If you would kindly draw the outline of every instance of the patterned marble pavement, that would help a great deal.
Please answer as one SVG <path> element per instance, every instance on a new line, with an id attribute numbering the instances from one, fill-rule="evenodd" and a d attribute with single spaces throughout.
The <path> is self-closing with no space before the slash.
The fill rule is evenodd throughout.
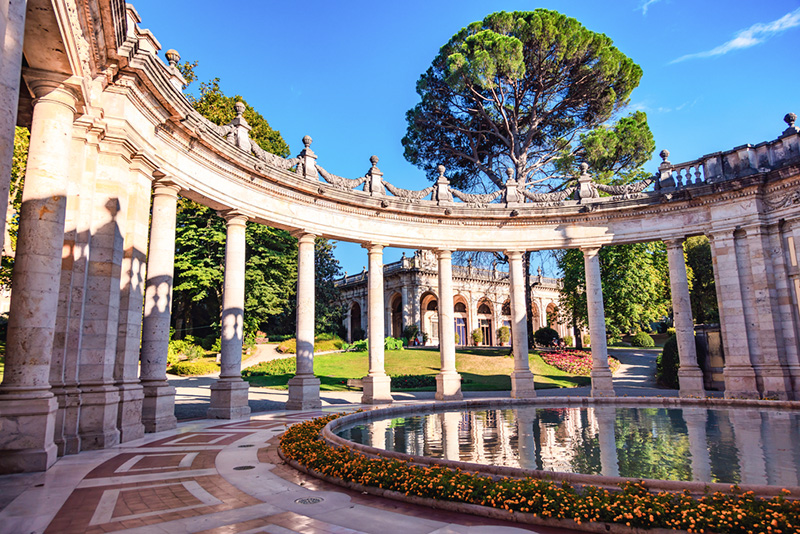
<path id="1" fill-rule="evenodd" d="M 531 527 L 461 514 L 438 511 L 345 490 L 300 473 L 283 464 L 277 454 L 278 437 L 289 424 L 341 409 L 333 407 L 321 411 L 261 413 L 246 421 L 226 422 L 205 420 L 180 424 L 176 430 L 154 434 L 109 450 L 87 452 L 63 458 L 47 473 L 0 476 L 0 523 L 0 534 L 36 533 L 57 534 L 121 532 L 149 534 L 208 533 L 290 533 L 469 534 L 531 532 L 554 534 L 567 531 L 541 527 Z"/>

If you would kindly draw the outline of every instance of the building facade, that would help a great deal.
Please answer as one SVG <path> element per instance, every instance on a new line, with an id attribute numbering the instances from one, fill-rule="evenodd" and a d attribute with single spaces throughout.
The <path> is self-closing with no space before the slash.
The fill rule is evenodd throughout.
<path id="1" fill-rule="evenodd" d="M 419 342 L 428 345 L 439 345 L 438 272 L 436 255 L 431 251 L 417 250 L 412 258 L 404 255 L 401 260 L 383 266 L 385 315 L 383 335 L 401 338 L 406 327 L 416 324 L 419 328 Z M 482 334 L 482 341 L 477 345 L 488 346 L 501 345 L 497 332 L 501 326 L 511 327 L 510 289 L 509 273 L 496 268 L 488 269 L 473 267 L 471 262 L 466 266 L 453 265 L 454 313 L 454 324 L 457 346 L 475 345 L 471 333 L 478 328 Z M 366 268 L 361 273 L 345 277 L 337 282 L 345 311 L 345 324 L 348 342 L 363 338 L 368 332 L 368 272 Z M 562 338 L 572 334 L 570 326 L 559 321 L 558 312 L 560 280 L 543 276 L 540 268 L 537 276 L 532 276 L 530 286 L 532 323 L 534 331 L 545 326 L 555 329 Z"/>

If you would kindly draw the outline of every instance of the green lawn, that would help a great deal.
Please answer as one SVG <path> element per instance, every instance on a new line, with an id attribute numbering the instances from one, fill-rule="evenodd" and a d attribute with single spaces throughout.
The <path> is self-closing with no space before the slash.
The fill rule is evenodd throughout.
<path id="1" fill-rule="evenodd" d="M 462 389 L 466 391 L 506 391 L 511 389 L 510 375 L 513 370 L 513 358 L 508 355 L 508 349 L 463 349 L 456 352 L 456 366 L 463 378 Z M 350 378 L 361 378 L 368 373 L 368 352 L 356 352 L 319 355 L 314 358 L 315 374 L 320 378 L 322 390 L 346 390 L 346 380 Z M 436 375 L 440 370 L 439 351 L 434 349 L 406 349 L 385 352 L 385 368 L 388 375 Z M 589 378 L 573 376 L 544 363 L 538 353 L 530 353 L 530 361 L 537 389 L 560 387 L 572 387 L 590 384 Z M 292 374 L 269 376 L 246 377 L 252 386 L 284 389 Z M 416 389 L 416 391 L 435 390 L 430 387 Z"/>

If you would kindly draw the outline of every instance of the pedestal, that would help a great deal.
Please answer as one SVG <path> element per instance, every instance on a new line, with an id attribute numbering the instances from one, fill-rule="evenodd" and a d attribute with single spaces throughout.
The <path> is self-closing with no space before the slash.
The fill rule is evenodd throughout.
<path id="1" fill-rule="evenodd" d="M 679 395 L 683 398 L 691 397 L 704 398 L 706 394 L 704 387 L 702 371 L 696 367 L 687 369 L 679 368 L 678 373 L 680 391 Z"/>
<path id="2" fill-rule="evenodd" d="M 175 388 L 168 385 L 145 385 L 143 387 L 144 396 L 142 408 L 142 422 L 146 432 L 150 433 L 174 429 L 177 425 L 177 420 L 174 414 Z"/>
<path id="3" fill-rule="evenodd" d="M 511 398 L 535 398 L 536 396 L 533 373 L 529 371 L 514 371 L 511 375 L 511 382 L 512 386 L 511 393 Z"/>
<path id="4" fill-rule="evenodd" d="M 591 375 L 591 397 L 615 397 L 616 395 L 613 386 L 612 373 L 607 369 L 601 369 L 597 370 L 592 370 Z"/>
<path id="5" fill-rule="evenodd" d="M 211 387 L 211 398 L 210 407 L 207 412 L 208 419 L 245 419 L 249 417 L 251 411 L 248 402 L 249 384 L 241 379 L 237 381 L 233 380 L 229 381 L 220 379 L 215 382 Z"/>
<path id="6" fill-rule="evenodd" d="M 725 386 L 724 397 L 738 399 L 759 399 L 760 395 L 758 391 L 756 378 L 752 367 L 746 366 L 735 366 L 728 364 L 723 371 Z"/>
<path id="7" fill-rule="evenodd" d="M 285 406 L 287 410 L 300 410 L 317 409 L 321 407 L 321 403 L 319 391 L 320 385 L 320 380 L 311 374 L 310 376 L 296 376 L 288 381 L 289 391 L 289 397 Z"/>
<path id="8" fill-rule="evenodd" d="M 437 385 L 435 399 L 440 401 L 463 400 L 463 396 L 461 390 L 461 377 L 459 373 L 455 372 L 441 372 L 436 375 L 436 383 Z"/>
<path id="9" fill-rule="evenodd" d="M 367 376 L 363 378 L 362 384 L 363 384 L 362 404 L 389 404 L 393 401 L 390 390 L 391 380 L 390 376 L 384 375 Z"/>
<path id="10" fill-rule="evenodd" d="M 57 458 L 57 448 L 53 440 L 57 403 L 55 397 L 30 399 L 26 398 L 12 399 L 4 399 L 0 404 L 0 431 L 0 474 L 12 473 L 44 471 L 54 464 Z"/>

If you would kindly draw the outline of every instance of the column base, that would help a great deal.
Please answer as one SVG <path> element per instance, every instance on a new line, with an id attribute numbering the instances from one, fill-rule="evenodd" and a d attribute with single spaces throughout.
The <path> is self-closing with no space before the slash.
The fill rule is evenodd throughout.
<path id="1" fill-rule="evenodd" d="M 321 408 L 320 391 L 320 381 L 315 375 L 297 375 L 288 381 L 289 391 L 289 396 L 285 408 L 288 410 L 304 410 Z"/>
<path id="2" fill-rule="evenodd" d="M 680 389 L 679 396 L 682 398 L 687 398 L 694 397 L 703 398 L 707 396 L 704 387 L 703 376 L 702 371 L 698 368 L 693 368 L 689 369 L 679 368 L 678 373 L 679 385 Z"/>
<path id="3" fill-rule="evenodd" d="M 463 400 L 463 395 L 461 389 L 461 375 L 458 373 L 453 371 L 451 372 L 441 372 L 436 375 L 436 390 L 435 399 L 439 401 Z"/>
<path id="4" fill-rule="evenodd" d="M 758 389 L 756 377 L 752 367 L 734 367 L 726 365 L 723 371 L 725 386 L 724 398 L 729 399 L 759 399 L 760 395 Z"/>
<path id="5" fill-rule="evenodd" d="M 118 411 L 118 425 L 120 432 L 120 443 L 128 442 L 134 440 L 144 437 L 144 426 L 142 423 L 142 407 L 144 396 L 142 386 L 138 384 L 122 384 L 117 387 L 119 387 L 120 399 Z"/>
<path id="6" fill-rule="evenodd" d="M 511 398 L 535 398 L 536 396 L 533 373 L 529 371 L 514 371 L 511 375 Z"/>
<path id="7" fill-rule="evenodd" d="M 772 366 L 761 366 L 754 369 L 757 376 L 757 381 L 762 398 L 767 399 L 790 400 L 792 396 L 792 386 L 791 377 L 788 370 L 780 366 L 770 365 Z"/>
<path id="8" fill-rule="evenodd" d="M 146 433 L 151 433 L 174 429 L 177 425 L 177 420 L 174 413 L 175 407 L 175 388 L 170 386 L 165 381 L 161 383 L 151 384 L 143 384 L 143 389 L 144 397 L 142 405 L 142 421 Z"/>
<path id="9" fill-rule="evenodd" d="M 81 403 L 79 425 L 79 433 L 81 441 L 81 450 L 94 450 L 112 447 L 120 443 L 120 433 L 117 427 L 117 421 L 120 397 L 118 389 L 113 386 L 106 385 L 104 386 L 90 386 L 81 388 Z"/>
<path id="10" fill-rule="evenodd" d="M 207 412 L 207 418 L 212 419 L 245 419 L 249 417 L 251 411 L 248 402 L 249 384 L 240 378 L 238 379 L 218 379 L 211 387 L 211 395 L 210 406 Z"/>
<path id="11" fill-rule="evenodd" d="M 613 385 L 612 372 L 608 369 L 604 369 L 600 370 L 592 370 L 591 375 L 591 397 L 615 397 L 616 395 Z"/>
<path id="12" fill-rule="evenodd" d="M 391 378 L 386 374 L 381 375 L 367 376 L 362 379 L 363 391 L 361 402 L 363 404 L 389 404 L 393 402 L 390 390 Z"/>
<path id="13" fill-rule="evenodd" d="M 0 457 L 0 474 L 45 471 L 54 464 L 57 458 L 57 447 L 53 440 L 56 415 L 58 404 L 54 396 L 42 398 L 11 398 L 0 396 Z"/>

